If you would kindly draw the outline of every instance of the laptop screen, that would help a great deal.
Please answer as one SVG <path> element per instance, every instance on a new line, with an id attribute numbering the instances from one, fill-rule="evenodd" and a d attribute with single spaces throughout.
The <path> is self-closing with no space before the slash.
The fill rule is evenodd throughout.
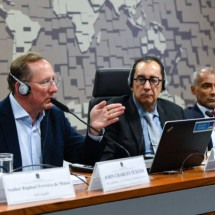
<path id="1" fill-rule="evenodd" d="M 149 168 L 149 173 L 156 173 L 168 171 L 178 171 L 182 169 L 187 168 L 198 166 L 202 163 L 210 139 L 214 124 L 215 118 L 200 118 L 198 119 L 191 119 L 185 120 L 169 121 L 165 123 L 160 141 L 158 145 L 157 150 L 150 169 Z"/>

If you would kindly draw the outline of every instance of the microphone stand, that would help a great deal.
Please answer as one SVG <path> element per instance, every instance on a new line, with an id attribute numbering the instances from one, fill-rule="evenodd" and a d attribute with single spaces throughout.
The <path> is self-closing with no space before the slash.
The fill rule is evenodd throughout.
<path id="1" fill-rule="evenodd" d="M 39 167 L 37 166 L 42 167 L 51 168 L 55 168 L 56 166 L 48 164 L 30 164 L 32 165 L 27 165 L 19 167 L 13 170 L 11 173 L 19 171 L 25 168 L 32 167 Z"/>
<path id="2" fill-rule="evenodd" d="M 53 104 L 63 111 L 71 114 L 79 120 L 84 124 L 88 126 L 90 128 L 95 131 L 101 136 L 102 136 L 108 140 L 113 143 L 120 148 L 126 153 L 128 157 L 132 157 L 131 156 L 127 149 L 109 137 L 107 136 L 102 132 L 96 129 L 92 126 L 81 119 L 71 111 L 70 112 L 69 108 L 60 102 L 53 98 L 52 97 L 51 101 Z"/>

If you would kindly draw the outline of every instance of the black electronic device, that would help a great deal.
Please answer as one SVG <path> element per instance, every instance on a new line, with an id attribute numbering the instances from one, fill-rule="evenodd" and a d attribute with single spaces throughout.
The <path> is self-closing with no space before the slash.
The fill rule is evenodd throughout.
<path id="1" fill-rule="evenodd" d="M 86 165 L 77 163 L 70 163 L 69 166 L 72 171 L 79 172 L 92 173 L 93 171 L 93 169 L 94 167 L 90 165 Z"/>
<path id="2" fill-rule="evenodd" d="M 165 123 L 161 138 L 157 148 L 155 156 L 152 160 L 151 167 L 147 164 L 149 169 L 149 173 L 155 173 L 181 171 L 185 168 L 189 168 L 201 165 L 210 140 L 212 131 L 214 126 L 215 118 L 201 118 L 197 119 L 191 119 L 185 120 L 169 121 Z"/>

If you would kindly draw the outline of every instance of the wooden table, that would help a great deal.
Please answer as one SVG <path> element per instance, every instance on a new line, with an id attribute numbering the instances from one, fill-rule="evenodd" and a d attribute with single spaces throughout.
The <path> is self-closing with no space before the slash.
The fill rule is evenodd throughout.
<path id="1" fill-rule="evenodd" d="M 187 170 L 182 174 L 173 174 L 169 175 L 162 174 L 150 175 L 150 182 L 142 185 L 124 189 L 117 190 L 113 192 L 104 193 L 100 191 L 87 192 L 87 184 L 75 185 L 76 197 L 72 198 L 59 199 L 11 206 L 7 206 L 7 204 L 0 204 L 0 214 L 40 214 L 44 213 L 53 214 L 74 214 L 89 214 L 87 215 L 96 214 L 107 215 L 120 214 L 126 215 L 129 214 L 175 214 L 199 214 L 201 213 L 215 211 L 215 171 L 204 172 L 202 166 L 191 170 Z"/>

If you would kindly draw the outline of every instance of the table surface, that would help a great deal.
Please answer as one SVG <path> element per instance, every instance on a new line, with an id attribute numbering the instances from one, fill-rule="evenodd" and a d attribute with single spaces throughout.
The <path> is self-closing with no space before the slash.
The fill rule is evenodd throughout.
<path id="1" fill-rule="evenodd" d="M 1 214 L 38 214 L 57 211 L 70 209 L 77 208 L 116 201 L 147 196 L 169 192 L 211 185 L 215 185 L 215 171 L 204 172 L 202 167 L 198 167 L 189 170 L 185 170 L 183 174 L 159 174 L 149 175 L 150 181 L 142 185 L 134 186 L 129 188 L 116 190 L 111 192 L 93 191 L 88 192 L 88 186 L 85 184 L 75 185 L 76 196 L 71 198 L 66 198 L 23 204 L 9 206 L 5 203 L 0 204 L 0 210 Z"/>

